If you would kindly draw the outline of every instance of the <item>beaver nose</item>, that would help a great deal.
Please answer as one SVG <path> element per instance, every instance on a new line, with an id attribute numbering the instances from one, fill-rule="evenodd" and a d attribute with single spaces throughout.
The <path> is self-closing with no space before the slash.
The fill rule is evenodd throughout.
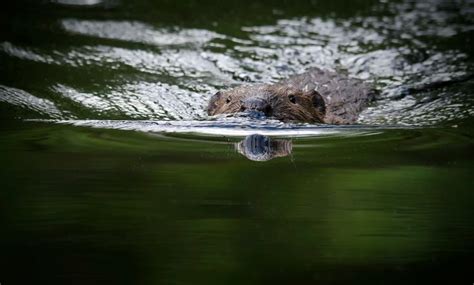
<path id="1" fill-rule="evenodd" d="M 248 98 L 241 101 L 241 106 L 242 111 L 255 111 L 262 112 L 266 115 L 269 115 L 271 112 L 271 107 L 267 100 L 257 97 L 251 97 L 253 98 Z"/>

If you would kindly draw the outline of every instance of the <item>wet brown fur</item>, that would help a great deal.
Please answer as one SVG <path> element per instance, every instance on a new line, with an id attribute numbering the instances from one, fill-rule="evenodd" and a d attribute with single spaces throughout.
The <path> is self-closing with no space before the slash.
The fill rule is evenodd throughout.
<path id="1" fill-rule="evenodd" d="M 314 123 L 341 124 L 350 124 L 355 123 L 359 114 L 374 97 L 376 91 L 360 80 L 346 77 L 333 72 L 313 68 L 304 73 L 294 76 L 275 84 L 261 84 L 240 86 L 229 90 L 217 92 L 211 99 L 208 108 L 208 115 L 235 113 L 240 112 L 242 107 L 241 101 L 251 97 L 258 97 L 267 100 L 271 107 L 271 117 L 285 122 L 290 121 Z"/>

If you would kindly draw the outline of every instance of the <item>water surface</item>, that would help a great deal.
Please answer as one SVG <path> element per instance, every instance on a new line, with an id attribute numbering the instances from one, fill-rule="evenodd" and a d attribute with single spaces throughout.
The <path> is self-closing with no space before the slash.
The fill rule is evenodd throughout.
<path id="1" fill-rule="evenodd" d="M 20 1 L 0 8 L 0 219 L 3 225 L 0 235 L 0 284 L 58 283 L 97 284 L 276 284 L 429 283 L 472 283 L 474 223 L 473 147 L 474 83 L 470 80 L 431 89 L 422 89 L 431 83 L 455 81 L 473 75 L 472 46 L 474 4 L 470 1 L 350 1 L 226 1 L 218 4 L 211 1 L 114 1 L 86 0 Z M 313 67 L 326 68 L 368 81 L 380 90 L 380 99 L 366 109 L 355 126 L 323 126 L 234 117 L 209 118 L 204 111 L 208 100 L 217 90 L 247 83 L 274 82 Z"/>

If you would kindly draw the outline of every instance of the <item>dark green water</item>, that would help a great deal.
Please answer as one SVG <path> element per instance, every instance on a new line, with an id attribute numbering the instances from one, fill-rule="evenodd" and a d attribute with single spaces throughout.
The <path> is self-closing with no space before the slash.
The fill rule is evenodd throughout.
<path id="1" fill-rule="evenodd" d="M 20 1 L 0 11 L 0 284 L 436 284 L 472 284 L 474 263 L 474 97 L 472 80 L 414 94 L 404 94 L 405 88 L 425 83 L 454 80 L 472 72 L 473 3 L 466 1 L 451 2 L 303 1 L 231 1 L 216 3 L 209 1 L 109 1 L 62 0 L 57 3 Z M 311 66 L 333 69 L 372 82 L 381 92 L 380 100 L 363 113 L 358 126 L 346 127 L 298 125 L 238 118 L 208 118 L 203 111 L 208 98 L 217 90 L 246 82 L 273 82 Z M 244 139 L 254 133 L 269 135 L 266 141 Z M 273 159 L 256 150 L 279 150 Z M 253 141 L 255 149 L 244 148 Z"/>

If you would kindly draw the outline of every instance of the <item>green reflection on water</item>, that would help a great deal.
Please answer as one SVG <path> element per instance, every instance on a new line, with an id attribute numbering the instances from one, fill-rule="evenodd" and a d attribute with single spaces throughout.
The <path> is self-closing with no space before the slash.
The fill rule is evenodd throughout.
<path id="1" fill-rule="evenodd" d="M 472 139 L 461 130 L 454 132 L 443 129 L 408 130 L 389 130 L 368 136 L 304 138 L 293 138 L 293 157 L 278 158 L 264 163 L 248 160 L 233 150 L 233 140 L 188 135 L 168 136 L 119 131 L 99 130 L 23 122 L 15 131 L 5 128 L 0 137 L 2 170 L 1 213 L 3 228 L 1 237 L 2 253 L 8 262 L 2 261 L 2 275 L 8 280 L 63 282 L 72 278 L 84 282 L 199 284 L 248 283 L 334 282 L 391 280 L 395 277 L 414 282 L 421 276 L 426 280 L 458 274 L 463 279 L 471 262 L 473 225 Z M 20 275 L 19 268 L 27 268 L 32 274 Z"/>

